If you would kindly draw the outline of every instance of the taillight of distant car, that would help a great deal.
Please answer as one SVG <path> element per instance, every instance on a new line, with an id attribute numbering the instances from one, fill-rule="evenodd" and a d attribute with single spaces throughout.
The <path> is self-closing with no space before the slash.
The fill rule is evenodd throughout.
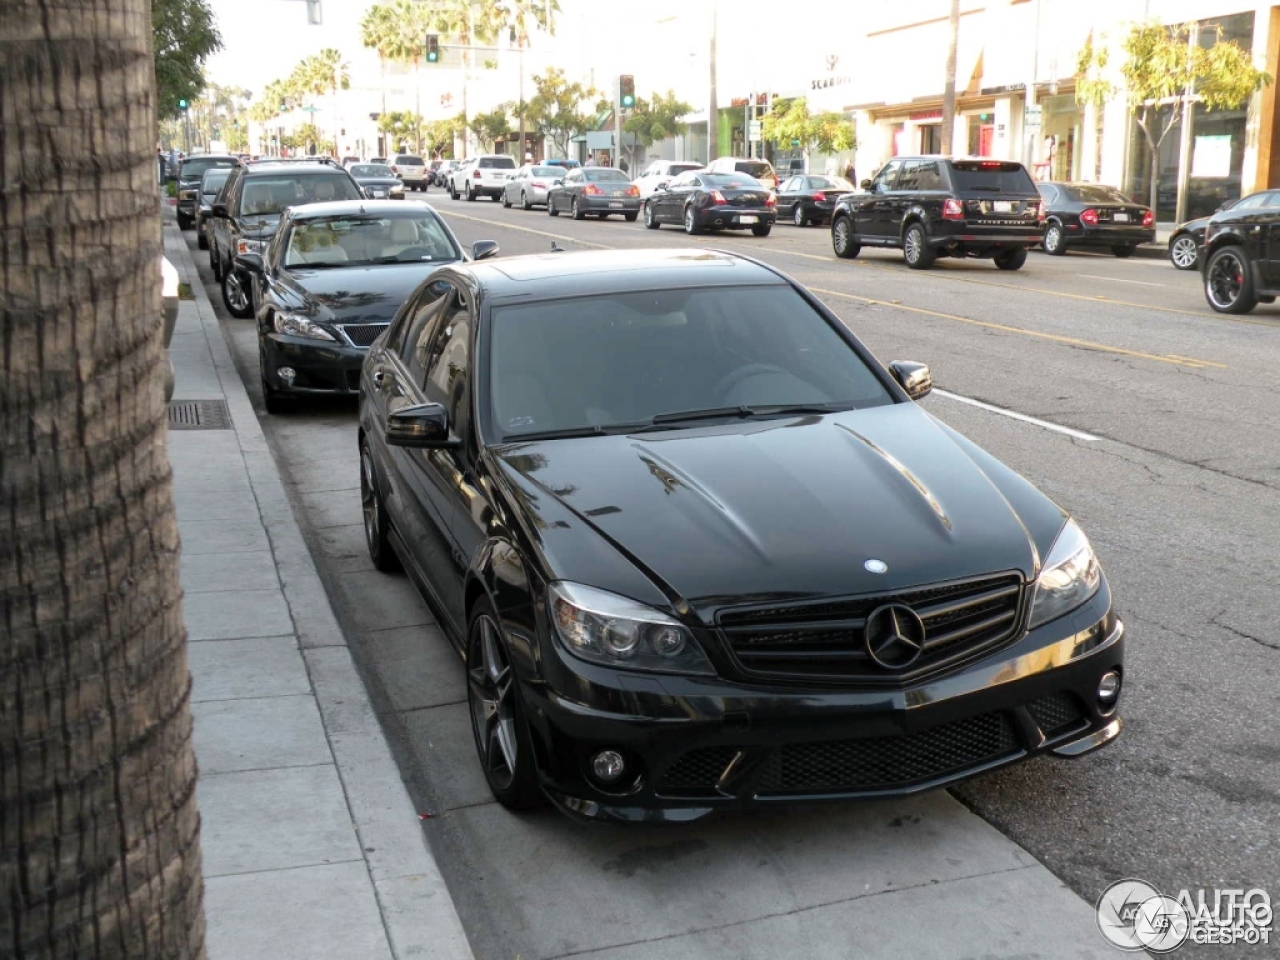
<path id="1" fill-rule="evenodd" d="M 776 205 L 776 196 L 771 190 L 767 196 L 765 202 L 765 206 L 772 207 Z"/>
<path id="2" fill-rule="evenodd" d="M 1145 228 L 1149 228 L 1153 226 L 1155 220 L 1153 211 L 1148 209 L 1144 211 L 1143 215 L 1142 226 Z"/>
<path id="3" fill-rule="evenodd" d="M 603 195 L 603 190 L 594 184 L 586 184 L 582 191 L 584 195 Z"/>
<path id="4" fill-rule="evenodd" d="M 719 190 L 713 190 L 709 195 L 713 203 L 717 205 L 722 205 L 727 204 L 727 200 Z"/>
<path id="5" fill-rule="evenodd" d="M 639 196 L 639 189 L 634 185 L 630 185 L 625 192 L 627 196 Z"/>
<path id="6" fill-rule="evenodd" d="M 531 181 L 531 186 L 536 189 L 543 190 L 547 189 L 547 185 L 545 183 L 537 181 Z"/>
<path id="7" fill-rule="evenodd" d="M 481 179 L 481 173 L 479 167 L 473 171 L 472 177 L 475 179 Z"/>
<path id="8" fill-rule="evenodd" d="M 826 194 L 822 192 L 815 192 L 812 196 L 812 200 L 819 202 L 825 202 L 827 198 Z"/>
<path id="9" fill-rule="evenodd" d="M 1094 226 L 1098 224 L 1098 212 L 1091 208 L 1085 210 L 1080 213 L 1079 218 L 1085 225 Z"/>

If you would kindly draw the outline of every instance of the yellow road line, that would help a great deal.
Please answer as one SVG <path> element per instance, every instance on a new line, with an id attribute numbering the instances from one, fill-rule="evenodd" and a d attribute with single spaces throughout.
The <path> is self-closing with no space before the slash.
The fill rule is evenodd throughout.
<path id="1" fill-rule="evenodd" d="M 1018 334 L 1098 351 L 1199 369 L 1207 367 L 1226 369 L 1226 365 L 1211 361 L 1173 355 L 1158 355 L 1101 344 L 1096 342 L 965 317 L 846 293 L 822 288 L 809 287 L 814 293 L 844 298 L 871 305 L 877 305 L 918 314 L 965 323 L 985 328 Z"/>

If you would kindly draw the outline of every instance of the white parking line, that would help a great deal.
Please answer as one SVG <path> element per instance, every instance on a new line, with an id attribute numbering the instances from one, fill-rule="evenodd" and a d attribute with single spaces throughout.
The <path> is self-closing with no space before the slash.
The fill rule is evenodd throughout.
<path id="1" fill-rule="evenodd" d="M 953 400 L 983 409 L 1004 416 L 1085 441 L 1096 441 L 1102 438 L 1075 429 L 1056 424 L 980 401 L 936 388 L 931 393 Z"/>
<path id="2" fill-rule="evenodd" d="M 1166 285 L 1155 283 L 1117 278 L 1093 275 L 1078 274 L 1077 276 L 1082 278 L 1141 285 L 1156 287 L 1162 287 Z"/>

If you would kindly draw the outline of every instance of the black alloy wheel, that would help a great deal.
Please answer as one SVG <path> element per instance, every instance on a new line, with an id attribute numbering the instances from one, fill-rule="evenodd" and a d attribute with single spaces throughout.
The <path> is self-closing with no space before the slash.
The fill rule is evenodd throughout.
<path id="1" fill-rule="evenodd" d="M 702 232 L 701 228 L 697 221 L 697 215 L 692 205 L 688 205 L 685 209 L 683 219 L 683 224 L 686 234 L 691 235 L 696 235 Z"/>
<path id="2" fill-rule="evenodd" d="M 371 453 L 367 441 L 362 440 L 360 444 L 360 490 L 363 524 L 367 548 L 371 561 L 376 569 L 382 572 L 395 572 L 401 567 L 389 540 L 389 520 L 380 492 Z"/>
<path id="3" fill-rule="evenodd" d="M 532 209 L 532 205 L 529 200 L 526 192 L 522 188 L 521 195 L 521 208 L 525 211 L 529 211 Z"/>
<path id="4" fill-rule="evenodd" d="M 794 225 L 798 227 L 806 227 L 810 221 L 805 212 L 802 202 L 797 201 L 793 208 L 792 216 Z"/>
<path id="5" fill-rule="evenodd" d="M 1063 230 L 1059 223 L 1050 223 L 1046 228 L 1042 243 L 1043 249 L 1048 255 L 1061 256 L 1065 254 L 1067 247 Z"/>
<path id="6" fill-rule="evenodd" d="M 576 195 L 572 200 L 571 205 L 571 215 L 573 220 L 582 220 L 585 218 L 585 214 L 581 209 Z"/>
<path id="7" fill-rule="evenodd" d="M 1216 312 L 1227 314 L 1244 314 L 1250 312 L 1257 303 L 1248 261 L 1242 249 L 1233 245 L 1221 248 L 1210 258 L 1205 271 L 1205 292 L 1208 303 Z"/>
<path id="8" fill-rule="evenodd" d="M 923 226 L 917 222 L 909 225 L 906 230 L 903 239 L 904 260 L 910 269 L 927 269 L 932 266 L 935 260 L 935 253 L 928 245 L 926 235 Z"/>
<path id="9" fill-rule="evenodd" d="M 851 220 L 848 216 L 839 216 L 832 223 L 832 240 L 833 250 L 838 257 L 845 259 L 854 259 L 860 254 L 860 244 L 854 239 L 853 226 Z"/>
<path id="10" fill-rule="evenodd" d="M 644 224 L 647 229 L 655 230 L 660 229 L 661 224 L 656 217 L 652 203 L 646 201 L 643 208 L 644 216 Z"/>
<path id="11" fill-rule="evenodd" d="M 1025 264 L 1027 257 L 1027 247 L 1016 247 L 1004 250 L 993 258 L 995 265 L 1002 270 L 1018 270 Z"/>
<path id="12" fill-rule="evenodd" d="M 1182 234 L 1172 239 L 1169 244 L 1168 252 L 1169 258 L 1176 269 L 1183 270 L 1192 270 L 1197 268 L 1199 257 L 1196 239 L 1190 234 Z"/>
<path id="13" fill-rule="evenodd" d="M 472 615 L 468 638 L 466 665 L 468 684 L 468 701 L 477 751 L 486 780 L 495 798 L 504 806 L 513 810 L 531 809 L 543 805 L 545 800 L 538 786 L 530 738 L 517 685 L 498 621 L 487 601 L 479 601 Z"/>
<path id="14" fill-rule="evenodd" d="M 231 315 L 239 319 L 248 319 L 253 313 L 250 293 L 247 280 L 239 270 L 233 266 L 225 269 L 222 278 L 221 285 L 224 304 Z"/>
<path id="15" fill-rule="evenodd" d="M 548 215 L 552 217 L 558 217 L 559 211 L 555 205 L 554 199 L 553 195 L 549 194 L 548 193 L 547 208 Z"/>
<path id="16" fill-rule="evenodd" d="M 1113 255 L 1118 258 L 1128 258 L 1132 256 L 1136 249 L 1135 245 L 1129 244 L 1118 244 L 1111 247 Z"/>

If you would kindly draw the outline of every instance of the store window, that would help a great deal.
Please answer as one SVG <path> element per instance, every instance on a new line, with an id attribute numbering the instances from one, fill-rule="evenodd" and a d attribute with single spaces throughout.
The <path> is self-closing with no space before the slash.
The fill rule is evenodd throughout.
<path id="1" fill-rule="evenodd" d="M 924 124 L 919 127 L 920 149 L 921 154 L 937 154 L 941 152 L 941 124 Z"/>

